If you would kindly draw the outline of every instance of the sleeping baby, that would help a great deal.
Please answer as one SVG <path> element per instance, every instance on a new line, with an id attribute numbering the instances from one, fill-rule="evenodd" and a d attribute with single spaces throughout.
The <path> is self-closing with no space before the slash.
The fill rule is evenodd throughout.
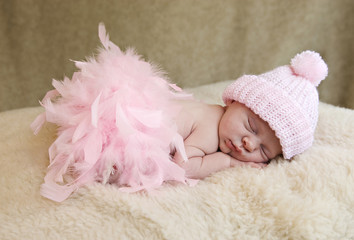
<path id="1" fill-rule="evenodd" d="M 272 159 L 281 154 L 288 160 L 295 155 L 303 152 L 312 145 L 318 116 L 318 93 L 316 88 L 327 75 L 327 66 L 318 53 L 310 51 L 305 51 L 294 57 L 289 66 L 282 66 L 258 76 L 252 75 L 244 75 L 227 87 L 223 94 L 223 100 L 227 106 L 210 105 L 190 101 L 183 103 L 183 109 L 177 118 L 177 124 L 179 128 L 179 132 L 183 137 L 188 160 L 184 162 L 179 153 L 175 155 L 174 161 L 184 168 L 188 177 L 195 178 L 203 178 L 214 172 L 230 167 L 240 165 L 250 165 L 254 167 L 262 167 Z"/>
<path id="2" fill-rule="evenodd" d="M 103 46 L 98 55 L 83 62 L 75 62 L 80 71 L 75 72 L 71 79 L 66 78 L 62 81 L 53 80 L 54 90 L 49 91 L 41 102 L 46 111 L 37 117 L 31 126 L 36 134 L 46 121 L 57 125 L 57 137 L 49 149 L 50 163 L 40 193 L 45 197 L 60 202 L 68 198 L 70 194 L 82 186 L 97 182 L 115 184 L 121 191 L 130 192 L 155 189 L 167 181 L 175 181 L 191 185 L 215 172 L 231 167 L 246 166 L 261 168 L 278 155 L 288 159 L 308 149 L 312 144 L 318 116 L 318 95 L 316 87 L 327 75 L 327 66 L 318 53 L 310 51 L 302 52 L 293 58 L 290 65 L 282 66 L 261 75 L 244 75 L 227 87 L 223 94 L 224 106 L 207 104 L 196 100 L 173 84 L 169 83 L 164 73 L 154 65 L 145 61 L 131 49 L 124 52 L 111 42 L 106 34 L 104 26 L 100 23 L 99 36 Z"/>

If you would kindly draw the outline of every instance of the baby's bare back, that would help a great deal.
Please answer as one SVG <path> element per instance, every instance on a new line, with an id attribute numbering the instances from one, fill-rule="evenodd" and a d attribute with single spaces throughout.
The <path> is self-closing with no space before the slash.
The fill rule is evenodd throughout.
<path id="1" fill-rule="evenodd" d="M 216 152 L 218 148 L 219 137 L 218 136 L 218 128 L 221 117 L 224 112 L 223 106 L 218 105 L 212 105 L 203 103 L 198 101 L 190 100 L 184 100 L 182 101 L 178 101 L 181 107 L 181 109 L 176 119 L 176 122 L 178 129 L 179 134 L 183 137 L 185 144 L 200 149 L 205 155 Z"/>

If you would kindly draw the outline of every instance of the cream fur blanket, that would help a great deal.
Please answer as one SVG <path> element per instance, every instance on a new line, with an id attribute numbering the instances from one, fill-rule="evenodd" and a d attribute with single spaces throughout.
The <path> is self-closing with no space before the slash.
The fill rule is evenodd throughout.
<path id="1" fill-rule="evenodd" d="M 90 187 L 81 189 L 64 202 L 59 204 L 41 197 L 39 191 L 48 163 L 47 149 L 55 137 L 55 128 L 49 124 L 35 137 L 28 126 L 43 109 L 39 108 L 27 108 L 0 113 L 0 181 L 0 239 L 235 239 L 354 239 L 354 111 L 321 103 L 319 122 L 313 147 L 290 162 L 279 159 L 262 170 L 250 168 L 236 168 L 217 173 L 201 182 L 195 187 L 165 184 L 162 188 L 149 195 L 141 193 L 129 194 L 118 191 L 114 186 L 97 184 Z M 227 82 L 191 89 L 195 96 L 210 102 L 220 102 L 220 95 Z"/>

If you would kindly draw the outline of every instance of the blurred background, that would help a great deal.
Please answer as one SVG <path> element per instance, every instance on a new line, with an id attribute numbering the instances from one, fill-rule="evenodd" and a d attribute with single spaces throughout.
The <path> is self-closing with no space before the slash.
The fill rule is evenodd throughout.
<path id="1" fill-rule="evenodd" d="M 133 47 L 146 59 L 157 64 L 166 71 L 171 81 L 182 87 L 192 87 L 215 82 L 234 79 L 243 74 L 259 74 L 288 63 L 295 54 L 308 49 L 319 52 L 327 63 L 329 68 L 329 76 L 319 87 L 320 101 L 339 106 L 354 109 L 354 1 L 350 0 L 217 0 L 104 0 L 0 0 L 0 111 L 39 105 L 38 102 L 48 90 L 52 89 L 51 82 L 53 78 L 59 80 L 66 76 L 71 77 L 76 68 L 71 60 L 82 60 L 95 54 L 99 46 L 98 31 L 98 23 L 103 22 L 113 42 L 122 48 Z"/>

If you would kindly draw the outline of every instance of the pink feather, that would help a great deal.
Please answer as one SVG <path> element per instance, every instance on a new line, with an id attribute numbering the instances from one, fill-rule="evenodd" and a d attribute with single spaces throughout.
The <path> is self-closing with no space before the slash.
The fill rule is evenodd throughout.
<path id="1" fill-rule="evenodd" d="M 58 136 L 49 149 L 50 164 L 41 191 L 42 195 L 55 201 L 63 201 L 74 191 L 80 187 L 96 181 L 104 183 L 113 183 L 124 190 L 130 192 L 157 188 L 165 181 L 178 181 L 184 183 L 188 182 L 184 170 L 171 160 L 170 150 L 175 149 L 186 159 L 182 137 L 177 133 L 177 129 L 173 120 L 179 109 L 173 103 L 176 98 L 190 98 L 174 84 L 170 84 L 163 72 L 152 64 L 145 61 L 130 48 L 124 53 L 115 44 L 110 41 L 103 24 L 99 24 L 99 37 L 103 47 L 96 58 L 91 58 L 84 62 L 73 61 L 79 70 L 73 74 L 71 79 L 65 77 L 63 81 L 53 80 L 54 90 L 48 92 L 42 103 L 46 113 L 36 118 L 31 127 L 36 134 L 45 121 L 51 122 L 58 125 Z M 70 178 L 65 177 L 70 174 Z"/>

